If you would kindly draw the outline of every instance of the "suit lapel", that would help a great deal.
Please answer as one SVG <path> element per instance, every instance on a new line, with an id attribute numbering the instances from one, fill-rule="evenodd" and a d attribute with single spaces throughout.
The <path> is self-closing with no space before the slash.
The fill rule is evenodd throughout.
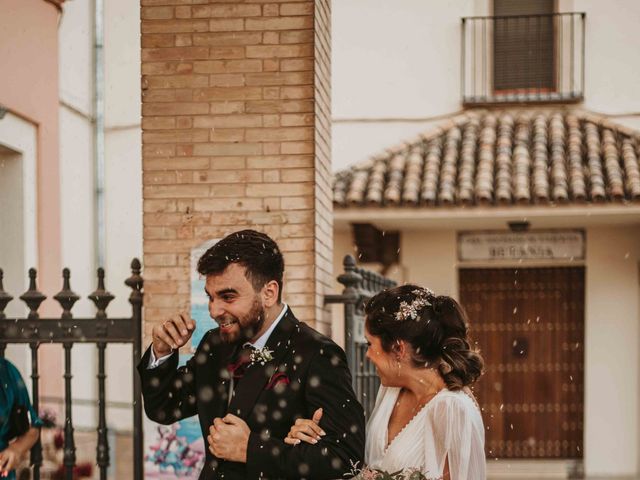
<path id="1" fill-rule="evenodd" d="M 230 383 L 230 376 L 226 367 L 231 361 L 237 345 L 224 343 L 216 333 L 211 339 L 207 350 L 210 354 L 206 365 L 204 365 L 203 372 L 199 379 L 199 392 L 208 391 L 213 391 L 210 414 L 212 418 L 221 417 L 225 415 L 228 403 Z"/>
<path id="2" fill-rule="evenodd" d="M 287 306 L 287 311 L 285 315 L 281 320 L 270 336 L 265 347 L 272 352 L 273 360 L 264 365 L 256 364 L 252 365 L 247 368 L 243 378 L 236 387 L 229 407 L 228 412 L 246 420 L 253 409 L 258 397 L 265 387 L 268 381 L 282 361 L 291 347 L 290 338 L 291 334 L 299 328 L 299 323 Z"/>

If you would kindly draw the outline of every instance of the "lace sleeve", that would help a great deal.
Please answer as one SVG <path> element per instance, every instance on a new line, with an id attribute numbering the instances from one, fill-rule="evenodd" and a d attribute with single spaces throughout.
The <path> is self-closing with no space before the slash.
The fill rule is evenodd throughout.
<path id="1" fill-rule="evenodd" d="M 484 450 L 484 429 L 480 412 L 472 399 L 462 392 L 448 392 L 437 400 L 437 403 L 432 411 L 431 420 L 433 439 L 433 443 L 427 442 L 426 449 L 432 448 L 432 452 L 426 451 L 426 458 L 432 460 L 431 464 L 437 469 L 437 475 L 442 475 L 447 459 L 451 480 L 486 480 L 486 462 Z"/>

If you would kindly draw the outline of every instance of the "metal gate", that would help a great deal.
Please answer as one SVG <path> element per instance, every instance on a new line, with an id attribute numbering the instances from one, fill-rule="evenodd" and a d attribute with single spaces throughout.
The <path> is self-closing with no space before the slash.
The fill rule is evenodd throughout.
<path id="1" fill-rule="evenodd" d="M 379 384 L 379 379 L 372 364 L 366 357 L 367 345 L 364 335 L 364 313 L 363 309 L 365 301 L 381 291 L 396 286 L 396 282 L 372 271 L 357 267 L 355 259 L 352 255 L 346 255 L 343 261 L 344 271 L 337 279 L 345 287 L 342 294 L 325 295 L 324 304 L 344 304 L 345 332 L 345 348 L 349 367 L 352 373 L 353 386 L 358 399 L 363 406 L 367 418 L 373 409 Z"/>
<path id="2" fill-rule="evenodd" d="M 135 368 L 141 356 L 143 283 L 141 275 L 141 265 L 138 259 L 134 259 L 131 264 L 132 275 L 124 283 L 132 289 L 129 299 L 132 307 L 131 318 L 107 318 L 106 307 L 115 298 L 105 289 L 103 268 L 98 269 L 98 287 L 88 298 L 95 304 L 97 311 L 94 318 L 74 318 L 70 310 L 79 298 L 70 288 L 70 270 L 63 269 L 63 289 L 53 297 L 64 309 L 60 318 L 48 319 L 39 318 L 38 307 L 47 297 L 38 290 L 36 283 L 37 272 L 33 268 L 29 270 L 30 287 L 20 298 L 30 310 L 27 318 L 15 318 L 7 319 L 4 310 L 13 297 L 3 290 L 2 271 L 0 268 L 0 356 L 4 356 L 6 344 L 28 344 L 31 349 L 33 406 L 38 412 L 39 400 L 39 378 L 38 349 L 41 343 L 60 343 L 64 349 L 65 415 L 63 464 L 66 480 L 75 479 L 73 470 L 76 463 L 76 450 L 72 417 L 71 366 L 73 345 L 79 343 L 94 343 L 98 351 L 98 405 L 99 411 L 96 460 L 101 480 L 106 480 L 108 467 L 110 463 L 106 421 L 105 390 L 105 351 L 109 343 L 132 343 L 132 364 L 134 384 L 132 404 L 133 416 L 134 480 L 143 480 L 143 453 L 142 408 L 140 380 Z M 41 445 L 38 441 L 31 451 L 31 459 L 34 480 L 39 480 L 42 461 Z"/>

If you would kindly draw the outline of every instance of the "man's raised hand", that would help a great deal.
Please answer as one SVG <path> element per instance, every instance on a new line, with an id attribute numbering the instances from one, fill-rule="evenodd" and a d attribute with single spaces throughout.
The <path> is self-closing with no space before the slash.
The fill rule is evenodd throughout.
<path id="1" fill-rule="evenodd" d="M 191 337 L 195 328 L 195 321 L 191 319 L 185 311 L 161 324 L 153 326 L 152 335 L 153 354 L 158 358 L 165 356 L 185 345 Z"/>

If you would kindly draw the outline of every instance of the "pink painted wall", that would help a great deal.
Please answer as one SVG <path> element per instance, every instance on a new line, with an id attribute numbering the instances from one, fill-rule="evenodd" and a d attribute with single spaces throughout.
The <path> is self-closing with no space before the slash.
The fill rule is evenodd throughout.
<path id="1" fill-rule="evenodd" d="M 38 164 L 37 169 L 38 189 L 38 227 L 39 288 L 50 297 L 61 289 L 61 258 L 58 121 L 58 21 L 60 13 L 56 6 L 44 0 L 0 0 L 0 63 L 3 72 L 0 76 L 0 104 L 13 113 L 33 123 L 38 130 Z M 60 308 L 50 299 L 43 304 L 40 312 L 48 315 L 57 314 Z"/>
<path id="2" fill-rule="evenodd" d="M 59 151 L 58 32 L 59 10 L 55 5 L 44 0 L 0 0 L 0 63 L 2 70 L 0 77 L 0 104 L 16 115 L 34 124 L 37 129 L 37 188 L 38 196 L 37 209 L 39 289 L 49 297 L 40 308 L 41 315 L 49 317 L 59 315 L 60 307 L 50 298 L 61 289 L 60 181 L 59 168 Z M 47 345 L 39 349 L 41 370 L 40 391 L 43 396 L 61 396 L 63 391 L 59 375 L 50 373 L 62 371 L 62 359 L 59 346 Z"/>

